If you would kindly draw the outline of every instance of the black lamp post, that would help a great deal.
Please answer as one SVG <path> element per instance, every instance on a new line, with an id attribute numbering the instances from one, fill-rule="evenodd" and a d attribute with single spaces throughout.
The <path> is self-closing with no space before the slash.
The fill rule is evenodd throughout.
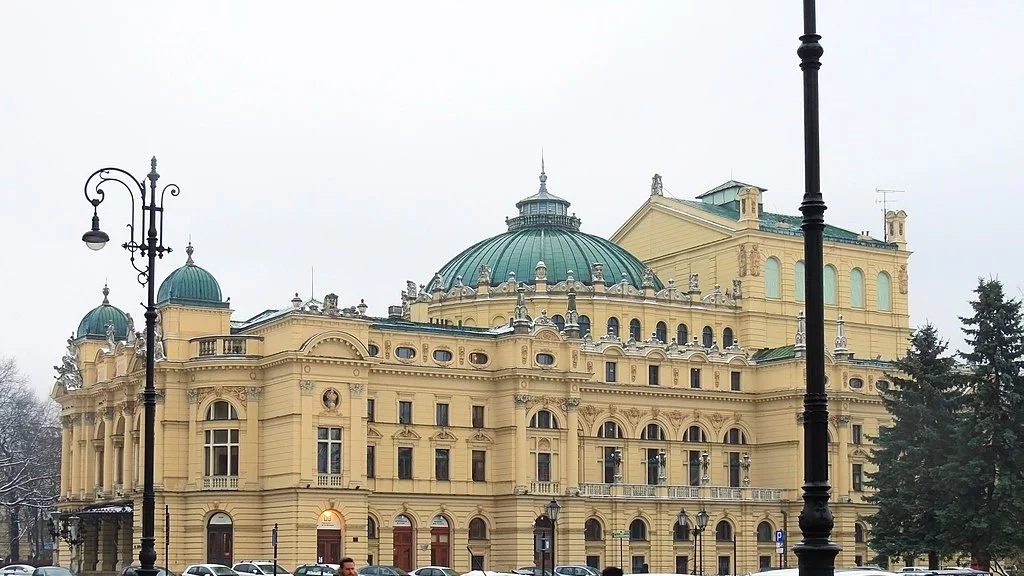
<path id="1" fill-rule="evenodd" d="M 138 556 L 141 567 L 137 571 L 139 576 L 156 576 L 155 517 L 154 471 L 155 465 L 155 412 L 156 400 L 155 377 L 155 332 L 156 316 L 154 278 L 157 258 L 171 252 L 171 248 L 162 244 L 164 197 L 168 192 L 175 197 L 181 192 L 175 183 L 164 186 L 157 202 L 156 186 L 159 175 L 156 170 L 157 159 L 152 157 L 151 168 L 144 181 L 119 168 L 105 168 L 92 173 L 85 185 L 85 196 L 94 209 L 91 228 L 81 238 L 91 250 L 101 250 L 111 238 L 99 228 L 98 206 L 105 200 L 104 186 L 115 183 L 128 191 L 132 204 L 132 217 L 129 225 L 130 239 L 121 246 L 129 252 L 132 266 L 138 272 L 137 281 L 147 287 L 148 297 L 145 315 L 146 323 L 146 380 L 143 399 L 145 420 L 144 473 L 141 549 Z M 136 225 L 136 194 L 140 201 L 140 218 L 139 229 L 141 243 L 135 240 Z M 149 259 L 146 268 L 140 268 L 135 262 L 136 253 Z M 146 179 L 150 185 L 147 200 Z"/>
<path id="2" fill-rule="evenodd" d="M 691 532 L 694 540 L 694 567 L 698 570 L 697 575 L 703 576 L 703 533 L 706 529 L 709 521 L 709 515 L 703 505 L 702 505 L 696 516 Z M 689 517 L 684 508 L 678 513 L 678 521 L 683 528 L 690 525 Z"/>
<path id="3" fill-rule="evenodd" d="M 819 113 L 818 104 L 818 72 L 823 52 L 816 29 L 815 0 L 803 0 L 804 30 L 797 53 L 801 61 L 804 96 L 805 191 L 800 209 L 803 214 L 802 227 L 804 238 L 806 317 L 806 388 L 803 419 L 805 448 L 804 461 L 803 508 L 798 520 L 804 540 L 792 549 L 798 555 L 799 576 L 830 576 L 834 573 L 835 559 L 840 549 L 830 538 L 834 519 L 828 504 L 830 493 L 827 438 L 828 398 L 825 389 L 824 359 L 823 237 L 825 204 L 820 189 Z"/>
<path id="4" fill-rule="evenodd" d="M 556 533 L 557 521 L 561 507 L 559 504 L 553 497 L 546 506 L 546 511 L 551 523 L 551 570 L 553 575 L 555 574 L 556 558 Z"/>

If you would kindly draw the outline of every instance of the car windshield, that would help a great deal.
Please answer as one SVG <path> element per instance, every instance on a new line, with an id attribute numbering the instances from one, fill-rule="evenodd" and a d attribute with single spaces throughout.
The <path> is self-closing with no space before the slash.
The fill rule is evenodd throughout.
<path id="1" fill-rule="evenodd" d="M 45 567 L 40 569 L 42 573 L 46 576 L 72 576 L 72 573 L 68 569 L 61 567 L 54 567 Z"/>
<path id="2" fill-rule="evenodd" d="M 271 563 L 261 563 L 256 565 L 260 570 L 266 574 L 284 574 L 288 572 L 280 566 L 276 566 L 276 571 L 275 569 L 275 565 Z"/>
<path id="3" fill-rule="evenodd" d="M 208 569 L 212 571 L 216 576 L 237 576 L 236 572 L 230 568 L 223 566 L 209 566 Z"/>

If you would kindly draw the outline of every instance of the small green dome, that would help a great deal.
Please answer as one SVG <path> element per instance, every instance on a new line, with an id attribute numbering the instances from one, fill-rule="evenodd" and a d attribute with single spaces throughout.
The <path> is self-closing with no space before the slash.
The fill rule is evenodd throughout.
<path id="1" fill-rule="evenodd" d="M 76 335 L 77 338 L 105 339 L 108 325 L 113 324 L 115 338 L 119 341 L 127 339 L 128 325 L 128 319 L 125 312 L 109 303 L 108 297 L 110 289 L 105 285 L 103 289 L 103 300 L 100 306 L 93 309 L 83 317 L 78 327 Z"/>
<path id="2" fill-rule="evenodd" d="M 227 308 L 229 303 L 223 302 L 221 290 L 218 282 L 212 274 L 195 264 L 192 257 L 194 249 L 190 242 L 186 249 L 187 257 L 186 264 L 170 273 L 160 286 L 157 295 L 157 304 L 180 304 L 189 306 Z"/>
<path id="3" fill-rule="evenodd" d="M 470 247 L 447 263 L 439 271 L 444 291 L 451 289 L 460 277 L 463 285 L 476 286 L 481 265 L 490 268 L 490 282 L 493 287 L 509 279 L 510 273 L 515 273 L 515 280 L 531 285 L 535 283 L 537 264 L 542 261 L 546 268 L 547 284 L 552 285 L 567 279 L 568 273 L 572 271 L 574 279 L 587 285 L 593 285 L 592 266 L 598 263 L 603 264 L 603 280 L 610 286 L 623 280 L 638 288 L 642 287 L 646 267 L 639 259 L 609 240 L 580 231 L 580 219 L 568 212 L 569 202 L 548 192 L 546 186 L 547 177 L 542 167 L 539 192 L 518 202 L 519 216 L 507 220 L 508 232 L 484 240 Z M 653 275 L 653 286 L 657 291 L 663 288 L 662 282 Z M 425 285 L 430 289 L 434 281 Z"/>

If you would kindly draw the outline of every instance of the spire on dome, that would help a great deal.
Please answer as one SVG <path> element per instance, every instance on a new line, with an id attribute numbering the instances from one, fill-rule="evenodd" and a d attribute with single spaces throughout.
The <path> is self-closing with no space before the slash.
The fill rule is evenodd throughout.
<path id="1" fill-rule="evenodd" d="M 542 147 L 541 164 L 541 172 L 539 178 L 540 182 L 540 186 L 539 193 L 547 193 L 546 185 L 547 175 L 546 177 L 543 149 Z"/>

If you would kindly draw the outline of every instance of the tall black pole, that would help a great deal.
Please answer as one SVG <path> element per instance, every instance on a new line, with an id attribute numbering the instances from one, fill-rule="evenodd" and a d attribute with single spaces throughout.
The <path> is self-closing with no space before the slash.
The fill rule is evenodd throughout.
<path id="1" fill-rule="evenodd" d="M 825 388 L 825 356 L 823 273 L 823 238 L 825 205 L 820 188 L 819 112 L 818 101 L 818 72 L 823 52 L 816 29 L 815 0 L 803 0 L 804 30 L 798 50 L 803 76 L 805 163 L 805 191 L 801 207 L 804 242 L 806 319 L 806 392 L 804 398 L 804 474 L 803 495 L 804 505 L 798 520 L 804 540 L 795 546 L 800 576 L 833 576 L 836 557 L 840 548 L 829 539 L 835 521 L 829 507 L 830 487 L 828 476 L 828 449 L 827 440 L 828 400 Z"/>
<path id="2" fill-rule="evenodd" d="M 551 567 L 552 575 L 554 576 L 555 572 L 556 562 L 556 527 L 557 523 L 556 520 L 552 519 L 551 549 Z"/>
<path id="3" fill-rule="evenodd" d="M 170 522 L 170 518 L 169 505 L 165 505 L 165 536 L 164 540 L 165 548 L 164 567 L 168 570 L 170 569 L 169 554 Z"/>

